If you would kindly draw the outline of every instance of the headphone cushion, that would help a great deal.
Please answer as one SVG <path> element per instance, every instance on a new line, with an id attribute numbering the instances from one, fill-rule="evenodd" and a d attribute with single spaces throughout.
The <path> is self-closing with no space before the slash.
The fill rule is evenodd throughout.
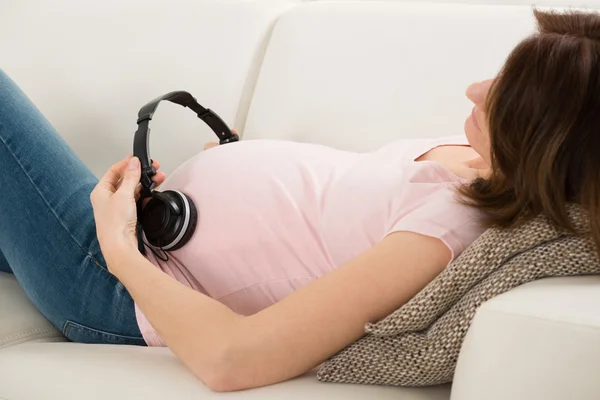
<path id="1" fill-rule="evenodd" d="M 156 247 L 160 247 L 161 236 L 161 232 L 164 228 L 164 224 L 167 212 L 166 205 L 161 199 L 155 198 L 151 198 L 150 200 L 139 214 L 139 222 L 146 237 L 146 238 L 150 244 Z"/>
<path id="2" fill-rule="evenodd" d="M 193 202 L 188 195 L 182 193 L 187 200 L 190 207 L 190 221 L 188 227 L 183 236 L 177 245 L 173 246 L 170 251 L 176 250 L 183 246 L 188 242 L 189 242 L 193 235 L 196 230 L 196 225 L 198 222 L 198 212 L 196 211 L 196 207 Z"/>
<path id="3" fill-rule="evenodd" d="M 192 200 L 187 195 L 182 193 L 185 197 L 189 205 L 190 220 L 189 221 L 188 227 L 186 231 L 181 239 L 176 245 L 169 249 L 169 251 L 173 251 L 178 249 L 185 245 L 189 241 L 193 235 L 195 231 L 197 223 L 198 217 L 196 208 Z"/>
<path id="4" fill-rule="evenodd" d="M 181 225 L 189 212 L 189 221 L 186 230 L 181 238 L 176 245 L 171 247 L 166 251 L 173 251 L 180 248 L 189 241 L 193 234 L 197 223 L 197 212 L 194 204 L 188 196 L 180 192 L 167 190 L 168 191 L 160 192 L 161 196 L 166 197 L 175 202 L 184 212 L 180 215 L 172 215 L 168 216 L 169 212 L 168 206 L 162 199 L 156 198 L 151 199 L 142 212 L 141 219 L 141 224 L 147 239 L 150 244 L 155 247 L 162 247 L 172 243 L 181 232 L 177 226 Z M 189 208 L 185 206 L 186 201 L 181 197 L 184 196 Z"/>

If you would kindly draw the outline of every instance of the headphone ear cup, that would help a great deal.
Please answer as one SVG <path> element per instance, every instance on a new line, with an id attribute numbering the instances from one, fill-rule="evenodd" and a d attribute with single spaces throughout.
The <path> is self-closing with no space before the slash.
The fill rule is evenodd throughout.
<path id="1" fill-rule="evenodd" d="M 195 206 L 192 200 L 185 194 L 181 193 L 181 195 L 185 197 L 189 206 L 188 210 L 190 219 L 189 220 L 188 226 L 181 239 L 176 245 L 169 249 L 169 251 L 177 250 L 186 244 L 190 240 L 194 233 L 196 228 L 198 217 L 197 211 Z"/>
<path id="2" fill-rule="evenodd" d="M 160 197 L 153 197 L 142 211 L 141 224 L 147 239 L 150 244 L 165 251 L 173 251 L 178 249 L 187 243 L 192 236 L 196 227 L 197 221 L 197 212 L 193 201 L 186 195 L 178 191 L 172 190 L 168 190 L 160 193 Z M 174 214 L 169 202 L 175 203 L 177 209 L 181 210 L 182 213 Z"/>
<path id="3" fill-rule="evenodd" d="M 146 238 L 151 245 L 156 247 L 160 247 L 169 218 L 170 218 L 168 206 L 160 199 L 153 197 L 139 213 L 139 221 Z"/>

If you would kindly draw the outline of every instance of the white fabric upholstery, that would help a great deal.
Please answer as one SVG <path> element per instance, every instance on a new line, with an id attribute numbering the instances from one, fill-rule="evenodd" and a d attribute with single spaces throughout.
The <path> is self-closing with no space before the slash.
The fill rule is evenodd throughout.
<path id="1" fill-rule="evenodd" d="M 66 338 L 50 324 L 28 299 L 12 274 L 0 272 L 0 349 L 26 342 L 37 340 L 52 341 L 66 341 Z"/>
<path id="2" fill-rule="evenodd" d="M 127 0 L 65 0 L 57 3 L 34 0 L 4 0 L 0 17 L 0 65 L 19 83 L 94 172 L 101 175 L 110 164 L 130 152 L 137 111 L 145 102 L 169 90 L 190 90 L 202 104 L 215 110 L 232 126 L 242 130 L 245 139 L 268 138 L 316 142 L 349 150 L 370 150 L 398 137 L 433 136 L 459 133 L 471 107 L 463 93 L 470 82 L 494 76 L 512 47 L 534 28 L 530 7 L 404 2 L 339 1 L 223 0 Z M 86 345 L 70 343 L 38 343 L 64 340 L 32 306 L 11 276 L 0 272 L 0 398 L 91 399 L 115 398 L 178 399 L 196 398 L 273 399 L 363 399 L 444 400 L 450 398 L 450 386 L 407 389 L 317 383 L 313 374 L 270 387 L 229 394 L 211 393 L 166 349 Z M 465 341 L 452 388 L 452 400 L 591 399 L 600 395 L 596 377 L 600 372 L 599 329 L 600 283 L 597 277 L 537 281 L 495 298 L 481 307 Z M 164 103 L 153 123 L 152 154 L 168 173 L 215 136 L 187 110 Z"/>
<path id="3" fill-rule="evenodd" d="M 299 141 L 318 142 L 349 150 L 371 150 L 390 140 L 401 137 L 450 135 L 460 133 L 472 107 L 464 93 L 469 83 L 493 77 L 517 42 L 533 30 L 532 11 L 527 7 L 502 7 L 420 3 L 386 2 L 380 3 L 335 1 L 311 3 L 292 9 L 279 19 L 264 59 L 244 131 L 245 138 L 285 138 Z"/>
<path id="4" fill-rule="evenodd" d="M 28 94 L 95 174 L 100 175 L 112 164 L 132 151 L 132 140 L 139 108 L 155 97 L 174 90 L 189 90 L 202 105 L 215 110 L 231 127 L 242 127 L 264 48 L 276 17 L 296 2 L 277 0 L 171 0 L 167 2 L 156 0 L 62 0 L 57 2 L 9 0 L 8 7 L 0 6 L 0 65 Z M 191 112 L 178 105 L 165 102 L 161 104 L 151 125 L 151 141 L 152 157 L 161 161 L 163 170 L 168 173 L 183 161 L 201 150 L 205 142 L 216 139 L 210 129 Z"/>
<path id="5" fill-rule="evenodd" d="M 600 276 L 544 279 L 522 286 L 489 301 L 479 309 L 463 344 L 454 380 L 452 400 L 477 400 L 536 399 L 553 400 L 576 399 L 598 399 L 600 395 L 600 300 Z"/>
<path id="6" fill-rule="evenodd" d="M 366 399 L 389 400 L 445 400 L 449 397 L 447 385 L 425 390 L 417 388 L 400 389 L 389 387 L 327 384 L 317 382 L 313 372 L 297 379 L 268 387 L 231 393 L 213 393 L 201 384 L 166 348 L 141 348 L 129 346 L 108 346 L 73 344 L 41 344 L 37 343 L 8 348 L 0 353 L 0 376 L 2 380 L 0 387 L 0 396 L 9 399 L 76 399 L 97 400 L 116 399 L 172 400 L 195 399 L 210 400 L 217 399 L 250 400 L 362 400 Z M 31 385 L 31 377 L 40 377 Z"/>
<path id="7" fill-rule="evenodd" d="M 598 8 L 600 5 L 600 0 L 521 0 L 426 0 L 427 2 L 440 3 L 464 4 L 487 5 L 505 6 L 516 5 L 523 5 L 540 7 L 562 7 L 585 8 Z M 421 2 L 418 0 L 385 0 L 383 1 L 398 2 Z M 347 0 L 310 0 L 313 1 L 349 1 Z"/>

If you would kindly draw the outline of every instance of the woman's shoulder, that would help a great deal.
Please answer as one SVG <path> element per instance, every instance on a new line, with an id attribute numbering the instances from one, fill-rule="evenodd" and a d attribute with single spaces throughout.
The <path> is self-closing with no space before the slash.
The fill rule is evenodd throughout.
<path id="1" fill-rule="evenodd" d="M 430 184 L 426 193 L 419 195 L 408 198 L 401 211 L 396 216 L 392 230 L 405 230 L 440 239 L 450 248 L 453 254 L 453 258 L 457 256 L 479 236 L 485 231 L 483 214 L 475 208 L 468 205 L 463 202 L 457 189 L 461 183 L 454 182 Z"/>

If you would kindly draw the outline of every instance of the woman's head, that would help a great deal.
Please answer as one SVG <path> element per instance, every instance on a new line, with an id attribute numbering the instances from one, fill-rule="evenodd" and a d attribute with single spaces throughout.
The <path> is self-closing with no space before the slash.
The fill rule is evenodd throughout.
<path id="1" fill-rule="evenodd" d="M 469 202 L 488 212 L 493 225 L 510 226 L 519 220 L 545 213 L 557 226 L 572 229 L 567 214 L 567 202 L 582 204 L 589 211 L 595 240 L 600 246 L 600 14 L 580 12 L 559 13 L 535 11 L 538 28 L 536 33 L 522 41 L 511 53 L 496 79 L 472 85 L 466 93 L 475 105 L 473 116 L 466 121 L 465 130 L 470 143 L 491 166 L 491 172 L 488 177 L 477 180 L 461 190 Z"/>

